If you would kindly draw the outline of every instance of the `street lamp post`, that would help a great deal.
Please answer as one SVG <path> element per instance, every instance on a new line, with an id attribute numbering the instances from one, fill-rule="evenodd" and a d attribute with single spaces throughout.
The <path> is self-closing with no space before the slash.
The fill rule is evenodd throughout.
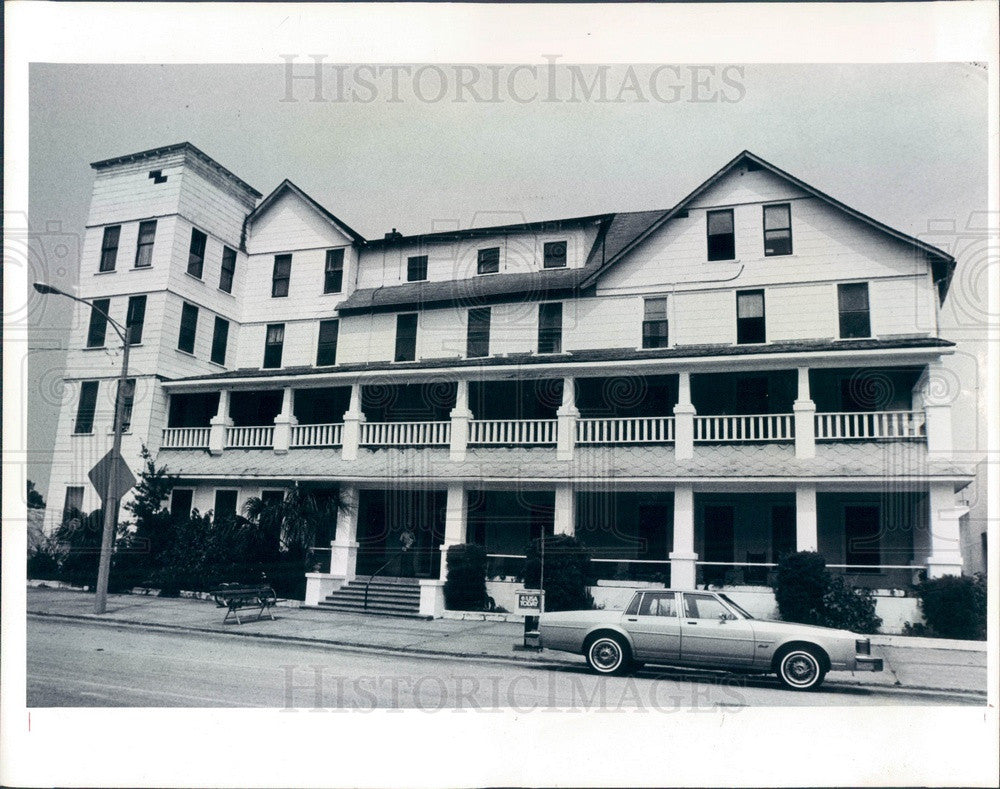
<path id="1" fill-rule="evenodd" d="M 87 305 L 104 317 L 121 339 L 123 344 L 123 353 L 114 410 L 114 427 L 112 456 L 116 458 L 120 455 L 123 428 L 124 408 L 124 390 L 127 384 L 127 375 L 131 332 L 130 327 L 121 325 L 105 312 L 90 302 L 54 287 L 43 283 L 34 283 L 34 289 L 42 295 L 60 295 Z M 94 610 L 95 614 L 105 614 L 111 559 L 119 499 L 115 494 L 114 475 L 109 472 L 103 498 L 103 529 Z"/>

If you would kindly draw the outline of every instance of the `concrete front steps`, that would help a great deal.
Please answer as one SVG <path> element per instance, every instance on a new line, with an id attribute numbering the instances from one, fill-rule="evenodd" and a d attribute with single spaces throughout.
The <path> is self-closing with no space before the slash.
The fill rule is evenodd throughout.
<path id="1" fill-rule="evenodd" d="M 425 619 L 433 618 L 419 613 L 420 601 L 420 587 L 417 579 L 411 578 L 378 577 L 371 582 L 368 592 L 368 604 L 365 608 L 365 591 L 369 581 L 368 577 L 360 575 L 319 602 L 318 607 L 323 610 Z"/>

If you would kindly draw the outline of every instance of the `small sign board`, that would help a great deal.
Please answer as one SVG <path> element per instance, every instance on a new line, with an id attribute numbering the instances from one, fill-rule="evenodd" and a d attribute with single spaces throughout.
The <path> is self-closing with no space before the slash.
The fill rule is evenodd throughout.
<path id="1" fill-rule="evenodd" d="M 516 604 L 515 613 L 530 616 L 538 616 L 543 611 L 544 595 L 544 591 L 540 590 L 530 590 L 526 589 L 516 591 Z"/>
<path id="2" fill-rule="evenodd" d="M 115 454 L 112 449 L 91 469 L 88 476 L 102 500 L 107 494 L 108 479 L 111 479 L 111 498 L 117 501 L 136 484 L 136 479 L 120 454 Z"/>

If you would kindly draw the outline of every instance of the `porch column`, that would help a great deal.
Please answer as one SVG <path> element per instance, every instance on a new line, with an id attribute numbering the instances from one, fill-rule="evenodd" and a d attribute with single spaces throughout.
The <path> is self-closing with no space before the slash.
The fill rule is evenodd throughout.
<path id="1" fill-rule="evenodd" d="M 576 508 L 575 492 L 571 483 L 556 485 L 554 503 L 554 534 L 573 536 L 575 532 Z"/>
<path id="2" fill-rule="evenodd" d="M 456 461 L 466 460 L 470 423 L 473 416 L 468 404 L 469 382 L 465 380 L 459 380 L 457 384 L 455 408 L 450 412 L 451 423 L 450 428 L 450 459 Z"/>
<path id="3" fill-rule="evenodd" d="M 956 506 L 953 484 L 949 483 L 931 483 L 929 490 L 930 555 L 927 559 L 927 574 L 929 578 L 937 578 L 947 575 L 961 575 L 963 566 L 960 548 L 960 517 L 968 512 L 968 508 Z"/>
<path id="4" fill-rule="evenodd" d="M 356 574 L 356 568 L 358 544 L 357 538 L 358 516 L 358 489 L 354 486 L 342 486 L 340 492 L 344 508 L 338 509 L 335 539 L 330 543 L 331 551 L 330 574 L 342 578 L 346 581 L 352 580 Z"/>
<path id="5" fill-rule="evenodd" d="M 796 487 L 796 550 L 816 552 L 818 548 L 818 531 L 816 485 L 799 483 Z"/>
<path id="6" fill-rule="evenodd" d="M 462 483 L 448 483 L 447 490 L 444 539 L 440 547 L 442 553 L 440 565 L 440 577 L 442 581 L 446 580 L 447 572 L 446 560 L 448 548 L 453 545 L 463 544 L 466 540 L 467 528 L 467 500 L 466 489 Z"/>
<path id="7" fill-rule="evenodd" d="M 669 554 L 671 570 L 671 587 L 678 589 L 694 589 L 696 584 L 696 561 L 698 557 L 694 550 L 695 540 L 695 530 L 693 488 L 690 484 L 675 485 L 674 492 L 673 540 L 673 549 Z"/>
<path id="8" fill-rule="evenodd" d="M 209 450 L 211 455 L 221 455 L 226 443 L 226 431 L 233 423 L 229 416 L 229 390 L 223 389 L 220 394 L 217 413 L 210 421 Z"/>
<path id="9" fill-rule="evenodd" d="M 675 459 L 684 460 L 693 458 L 694 422 L 695 410 L 691 401 L 690 380 L 690 373 L 680 372 L 678 378 L 678 401 L 673 410 L 675 417 Z"/>
<path id="10" fill-rule="evenodd" d="M 562 404 L 557 411 L 557 460 L 572 460 L 574 453 L 576 424 L 579 417 L 579 412 L 575 405 L 575 392 L 574 379 L 568 377 L 563 380 Z"/>
<path id="11" fill-rule="evenodd" d="M 795 440 L 796 458 L 815 458 L 815 417 L 816 409 L 810 393 L 809 369 L 801 366 L 798 370 L 798 393 L 793 405 L 795 432 Z"/>
<path id="12" fill-rule="evenodd" d="M 290 387 L 286 387 L 283 391 L 282 411 L 275 417 L 274 424 L 273 449 L 276 454 L 286 454 L 290 446 L 292 426 L 297 425 L 297 420 L 294 416 L 294 390 Z"/>
<path id="13" fill-rule="evenodd" d="M 360 438 L 360 424 L 366 420 L 362 410 L 361 383 L 355 383 L 351 385 L 350 405 L 343 418 L 342 447 L 342 460 L 353 460 L 357 459 Z"/>
<path id="14" fill-rule="evenodd" d="M 945 369 L 939 361 L 928 365 L 920 384 L 925 414 L 925 427 L 929 460 L 949 459 L 953 450 L 952 423 L 951 407 L 956 393 L 951 390 L 950 382 L 953 378 L 945 373 Z"/>

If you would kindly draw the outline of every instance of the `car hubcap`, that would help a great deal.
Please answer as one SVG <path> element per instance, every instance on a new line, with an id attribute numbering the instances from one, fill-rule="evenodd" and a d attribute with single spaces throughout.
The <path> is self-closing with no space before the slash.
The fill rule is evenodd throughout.
<path id="1" fill-rule="evenodd" d="M 599 668 L 607 670 L 614 669 L 618 664 L 620 660 L 620 651 L 615 643 L 607 641 L 601 641 L 592 648 L 592 657 L 595 663 Z"/>
<path id="2" fill-rule="evenodd" d="M 786 660 L 785 667 L 785 673 L 790 682 L 800 685 L 808 684 L 816 677 L 817 669 L 815 662 L 809 656 L 803 655 L 793 655 Z"/>

